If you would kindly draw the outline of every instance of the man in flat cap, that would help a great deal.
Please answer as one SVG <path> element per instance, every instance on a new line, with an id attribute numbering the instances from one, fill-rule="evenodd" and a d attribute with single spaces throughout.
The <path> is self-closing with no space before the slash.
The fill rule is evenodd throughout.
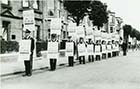
<path id="1" fill-rule="evenodd" d="M 58 56 L 58 52 L 59 48 L 58 50 L 59 46 L 58 48 L 59 44 L 58 46 L 58 40 L 56 38 L 56 34 L 52 34 L 51 37 L 51 39 L 48 43 L 48 52 L 50 64 L 50 70 L 53 71 L 56 69 L 57 60 Z"/>
<path id="2" fill-rule="evenodd" d="M 68 36 L 68 39 L 66 43 L 66 52 L 68 60 L 69 67 L 70 66 L 74 66 L 74 46 L 75 46 L 74 42 L 71 38 L 71 36 Z"/>
<path id="3" fill-rule="evenodd" d="M 33 57 L 34 45 L 35 45 L 34 40 L 30 35 L 31 31 L 27 29 L 26 29 L 25 33 L 25 37 L 22 39 L 27 40 L 31 40 L 31 46 L 30 53 L 31 51 L 30 58 L 29 60 L 25 60 L 24 62 L 25 68 L 25 75 L 22 76 L 31 76 L 32 74 L 32 69 L 33 61 Z"/>

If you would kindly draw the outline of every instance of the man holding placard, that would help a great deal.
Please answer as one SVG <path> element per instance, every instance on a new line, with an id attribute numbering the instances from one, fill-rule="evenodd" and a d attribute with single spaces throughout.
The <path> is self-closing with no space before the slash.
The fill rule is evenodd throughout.
<path id="1" fill-rule="evenodd" d="M 102 45 L 102 58 L 105 59 L 106 57 L 107 48 L 106 45 L 106 41 L 103 40 L 102 43 L 101 47 Z"/>
<path id="2" fill-rule="evenodd" d="M 102 53 L 100 52 L 102 52 L 101 47 L 100 40 L 97 40 L 95 46 L 95 56 L 96 60 L 101 60 Z"/>
<path id="3" fill-rule="evenodd" d="M 116 41 L 112 40 L 112 50 L 113 48 L 112 53 L 112 57 L 115 57 L 116 55 L 115 46 L 115 42 Z"/>
<path id="4" fill-rule="evenodd" d="M 87 46 L 87 50 L 88 58 L 89 62 L 93 62 L 94 61 L 94 57 L 93 52 L 94 54 L 93 50 L 94 50 L 93 44 L 91 39 L 88 39 Z"/>
<path id="5" fill-rule="evenodd" d="M 68 40 L 66 43 L 66 55 L 68 58 L 68 62 L 69 66 L 73 66 L 74 64 L 74 43 L 71 39 L 71 35 L 70 37 L 69 35 Z"/>
<path id="6" fill-rule="evenodd" d="M 108 58 L 112 57 L 112 48 L 111 41 L 108 41 L 107 46 L 107 51 L 108 57 L 107 55 Z"/>
<path id="7" fill-rule="evenodd" d="M 78 44 L 78 56 L 80 64 L 83 62 L 84 65 L 85 63 L 85 55 L 86 49 L 85 45 L 84 40 L 81 36 L 80 39 L 78 40 L 80 40 Z"/>
<path id="8" fill-rule="evenodd" d="M 22 40 L 20 44 L 20 47 L 19 54 L 20 52 L 19 56 L 20 60 L 23 59 L 24 60 L 25 70 L 25 75 L 22 76 L 31 76 L 32 74 L 32 68 L 33 62 L 33 58 L 34 44 L 35 46 L 34 40 L 30 35 L 31 31 L 27 29 L 26 28 L 24 40 Z M 22 49 L 27 49 L 28 51 L 27 55 L 24 55 L 27 53 L 22 51 L 24 50 Z M 26 56 L 27 59 L 25 59 Z M 22 45 L 23 44 L 25 45 Z M 29 45 L 26 45 L 27 44 Z"/>
<path id="9" fill-rule="evenodd" d="M 58 44 L 58 40 L 56 40 L 56 34 L 52 34 L 51 37 L 51 39 L 48 43 L 48 59 L 50 59 L 50 70 L 53 71 L 56 69 L 56 65 L 58 57 L 58 47 L 59 49 Z"/>

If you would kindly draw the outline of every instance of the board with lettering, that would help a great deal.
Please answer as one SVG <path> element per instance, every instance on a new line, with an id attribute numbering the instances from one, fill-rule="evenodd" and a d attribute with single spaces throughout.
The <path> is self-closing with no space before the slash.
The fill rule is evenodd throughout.
<path id="1" fill-rule="evenodd" d="M 78 44 L 78 55 L 81 56 L 85 56 L 86 52 L 85 44 Z"/>
<path id="2" fill-rule="evenodd" d="M 49 60 L 51 58 L 56 58 L 57 60 L 58 56 L 58 42 L 48 42 L 48 56 Z"/>
<path id="3" fill-rule="evenodd" d="M 19 61 L 30 60 L 31 48 L 31 40 L 21 40 L 19 44 L 19 58 L 18 59 Z"/>
<path id="4" fill-rule="evenodd" d="M 72 42 L 66 42 L 66 56 L 74 56 L 74 43 Z"/>
<path id="5" fill-rule="evenodd" d="M 101 46 L 99 45 L 95 45 L 95 53 L 100 53 L 101 51 Z"/>
<path id="6" fill-rule="evenodd" d="M 93 44 L 88 44 L 87 47 L 87 54 L 89 55 L 93 55 L 94 53 L 93 49 L 94 51 L 93 46 Z"/>

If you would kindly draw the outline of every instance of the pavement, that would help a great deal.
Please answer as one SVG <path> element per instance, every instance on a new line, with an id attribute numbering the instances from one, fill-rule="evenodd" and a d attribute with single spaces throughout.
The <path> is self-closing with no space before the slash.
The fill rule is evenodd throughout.
<path id="1" fill-rule="evenodd" d="M 18 60 L 18 53 L 14 53 L 10 54 L 5 54 L 1 55 L 0 71 L 0 75 L 1 77 L 10 76 L 16 74 L 23 73 L 25 71 L 24 62 L 25 61 Z M 33 71 L 34 71 L 46 68 L 47 70 L 49 66 L 49 61 L 47 57 L 47 51 L 43 51 L 42 54 L 44 56 L 40 57 L 34 57 L 33 60 L 34 60 L 33 63 Z M 59 59 L 61 60 L 57 61 L 57 64 L 58 66 L 62 64 L 66 64 L 67 62 L 67 58 L 64 56 L 59 55 Z M 60 53 L 64 53 L 63 51 Z"/>
<path id="2" fill-rule="evenodd" d="M 56 71 L 41 70 L 39 71 L 33 72 L 33 75 L 30 77 L 22 77 L 21 74 L 17 74 L 19 75 L 11 78 L 2 78 L 2 80 L 1 89 L 140 89 L 140 51 L 136 51 L 134 52 L 128 52 L 128 55 L 126 56 L 122 56 L 106 59 L 108 60 L 95 61 L 95 62 L 78 65 L 73 66 L 75 67 L 70 67 L 64 66 L 66 67 L 57 68 Z"/>

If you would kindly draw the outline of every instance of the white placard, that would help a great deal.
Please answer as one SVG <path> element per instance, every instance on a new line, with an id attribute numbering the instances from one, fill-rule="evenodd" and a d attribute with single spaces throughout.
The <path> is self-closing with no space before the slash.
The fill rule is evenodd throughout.
<path id="1" fill-rule="evenodd" d="M 115 44 L 112 44 L 113 51 L 115 51 Z"/>
<path id="2" fill-rule="evenodd" d="M 95 53 L 100 53 L 101 51 L 101 46 L 99 45 L 95 45 Z"/>
<path id="3" fill-rule="evenodd" d="M 93 49 L 94 51 L 93 44 L 88 44 L 87 47 L 87 51 L 88 55 L 93 55 L 94 53 Z"/>
<path id="4" fill-rule="evenodd" d="M 102 44 L 102 52 L 105 53 L 106 51 L 106 45 Z"/>
<path id="5" fill-rule="evenodd" d="M 91 38 L 92 40 L 93 36 L 93 31 L 91 27 L 87 27 L 86 30 L 86 38 Z"/>
<path id="6" fill-rule="evenodd" d="M 58 42 L 48 42 L 48 56 L 49 60 L 51 58 L 56 58 L 57 60 L 58 56 Z"/>
<path id="7" fill-rule="evenodd" d="M 56 34 L 60 35 L 61 34 L 61 30 L 62 26 L 61 19 L 59 18 L 54 18 L 52 19 L 51 20 L 50 27 L 51 31 L 50 29 L 51 34 Z"/>
<path id="8" fill-rule="evenodd" d="M 119 44 L 115 45 L 115 51 L 119 51 L 119 45 L 117 45 Z"/>
<path id="9" fill-rule="evenodd" d="M 85 44 L 78 44 L 78 55 L 81 56 L 85 56 L 86 50 Z"/>
<path id="10" fill-rule="evenodd" d="M 66 42 L 66 56 L 74 56 L 74 43 L 72 42 Z"/>
<path id="11" fill-rule="evenodd" d="M 68 26 L 68 35 L 73 37 L 72 38 L 72 39 L 76 37 L 76 24 L 74 23 L 70 23 Z"/>
<path id="12" fill-rule="evenodd" d="M 19 46 L 19 58 L 18 59 L 19 61 L 30 60 L 31 48 L 31 40 L 21 40 Z"/>
<path id="13" fill-rule="evenodd" d="M 23 11 L 23 21 L 24 29 L 27 29 L 31 31 L 35 31 L 35 24 L 34 11 L 32 8 L 31 10 L 27 10 Z"/>
<path id="14" fill-rule="evenodd" d="M 77 38 L 83 37 L 82 38 L 86 37 L 85 36 L 85 34 L 84 27 L 82 26 L 78 26 L 77 28 L 76 26 L 76 30 Z"/>
<path id="15" fill-rule="evenodd" d="M 110 51 L 112 50 L 111 45 L 107 45 L 107 50 Z"/>

